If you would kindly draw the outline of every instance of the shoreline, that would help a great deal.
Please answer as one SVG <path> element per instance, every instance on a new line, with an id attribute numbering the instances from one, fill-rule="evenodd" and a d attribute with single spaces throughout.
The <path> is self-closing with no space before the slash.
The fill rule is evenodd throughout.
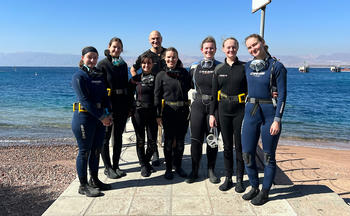
<path id="1" fill-rule="evenodd" d="M 8 137 L 4 136 L 0 136 L 0 147 L 19 146 L 23 145 L 23 146 L 58 145 L 76 145 L 76 141 L 73 136 L 69 137 L 56 137 L 52 138 L 48 137 L 16 137 L 10 136 Z M 314 139 L 309 139 L 294 137 L 281 137 L 278 145 L 298 146 L 322 149 L 346 150 L 350 150 L 350 142 L 343 142 L 334 140 L 334 141 L 330 140 Z M 190 144 L 187 139 L 185 144 Z"/>

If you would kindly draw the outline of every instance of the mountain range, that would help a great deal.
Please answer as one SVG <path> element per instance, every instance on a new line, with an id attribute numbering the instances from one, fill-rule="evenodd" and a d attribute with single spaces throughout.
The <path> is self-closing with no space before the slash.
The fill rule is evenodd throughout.
<path id="1" fill-rule="evenodd" d="M 67 66 L 65 67 L 73 66 L 77 66 L 81 57 L 80 55 L 66 54 L 59 54 L 39 52 L 18 52 L 14 53 L 0 53 L 0 66 Z M 274 56 L 278 59 L 287 67 L 298 67 L 304 65 L 304 64 L 312 66 L 320 67 L 323 65 L 350 66 L 350 53 L 332 53 L 334 54 L 320 55 L 310 55 L 302 56 L 288 55 Z M 199 61 L 203 56 L 191 56 L 182 55 L 180 58 L 186 68 L 194 62 Z M 127 62 L 129 66 L 133 65 L 137 57 L 135 56 L 123 56 L 123 59 Z M 247 61 L 251 59 L 251 56 L 246 55 L 239 56 L 240 60 Z M 224 57 L 222 56 L 217 56 L 218 61 L 223 61 Z"/>

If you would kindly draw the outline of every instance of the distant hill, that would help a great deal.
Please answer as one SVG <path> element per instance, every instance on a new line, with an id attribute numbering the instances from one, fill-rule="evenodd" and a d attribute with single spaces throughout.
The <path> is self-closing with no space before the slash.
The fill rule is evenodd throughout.
<path id="1" fill-rule="evenodd" d="M 16 53 L 0 53 L 0 66 L 77 66 L 79 61 L 81 57 L 80 55 L 64 54 L 59 54 L 39 52 L 20 52 Z M 276 58 L 280 60 L 285 66 L 290 67 L 298 67 L 304 64 L 304 62 L 309 65 L 350 65 L 350 53 L 336 53 L 332 54 L 313 56 L 297 56 L 289 55 L 291 56 L 283 55 L 280 56 L 276 55 Z M 198 61 L 203 57 L 199 56 L 192 56 L 180 55 L 180 58 L 186 68 L 194 62 Z M 131 67 L 134 63 L 137 57 L 127 56 L 123 56 L 124 59 L 128 64 Z M 239 56 L 240 60 L 247 61 L 251 59 L 251 57 L 247 55 Z M 218 60 L 223 61 L 224 57 L 219 55 L 217 58 Z"/>

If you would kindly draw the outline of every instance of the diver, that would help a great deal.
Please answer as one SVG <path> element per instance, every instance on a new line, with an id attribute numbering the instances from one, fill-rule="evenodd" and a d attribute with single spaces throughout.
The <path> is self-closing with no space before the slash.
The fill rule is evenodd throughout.
<path id="1" fill-rule="evenodd" d="M 212 101 L 210 121 L 211 128 L 217 124 L 217 120 L 214 115 L 216 110 L 218 111 L 224 148 L 224 150 L 225 182 L 218 188 L 222 191 L 226 191 L 234 186 L 232 179 L 234 163 L 233 158 L 233 145 L 235 149 L 236 161 L 236 182 L 235 191 L 241 193 L 245 191 L 245 187 L 243 183 L 244 168 L 244 164 L 242 156 L 241 129 L 244 113 L 245 95 L 247 91 L 247 86 L 244 68 L 244 63 L 239 60 L 236 55 L 239 47 L 238 41 L 234 37 L 230 37 L 223 40 L 222 49 L 226 56 L 225 62 L 215 67 L 215 69 L 212 87 L 212 96 L 216 99 Z"/>
<path id="2" fill-rule="evenodd" d="M 78 192 L 89 197 L 101 196 L 100 190 L 107 190 L 111 189 L 111 185 L 102 183 L 98 177 L 98 169 L 100 152 L 105 133 L 105 126 L 110 126 L 112 122 L 110 103 L 108 97 L 102 74 L 95 68 L 98 58 L 98 51 L 93 47 L 89 46 L 82 49 L 82 56 L 79 65 L 79 71 L 74 74 L 72 78 L 72 85 L 77 97 L 78 102 L 73 105 L 74 114 L 72 120 L 72 129 L 77 141 L 79 149 L 76 161 L 76 167 L 80 183 Z M 87 179 L 87 168 L 88 164 L 90 171 L 90 179 L 88 183 Z"/>
<path id="3" fill-rule="evenodd" d="M 154 92 L 155 96 L 154 102 L 157 109 L 157 121 L 158 125 L 162 125 L 164 129 L 164 153 L 166 165 L 166 171 L 164 177 L 167 179 L 173 179 L 172 169 L 174 164 L 175 171 L 179 176 L 184 177 L 188 176 L 182 168 L 182 158 L 184 150 L 184 141 L 188 126 L 189 107 L 188 92 L 191 87 L 191 79 L 187 70 L 182 67 L 177 67 L 178 53 L 176 49 L 171 47 L 166 49 L 164 58 L 167 66 L 165 71 L 161 71 L 156 77 L 155 88 Z"/>
<path id="4" fill-rule="evenodd" d="M 260 35 L 252 34 L 245 39 L 245 43 L 249 53 L 255 58 L 252 61 L 248 62 L 245 67 L 248 86 L 248 94 L 246 102 L 243 127 L 242 130 L 243 155 L 246 171 L 248 175 L 251 188 L 249 192 L 243 195 L 243 200 L 251 200 L 252 205 L 262 205 L 268 201 L 268 196 L 276 171 L 276 163 L 275 154 L 282 127 L 281 120 L 285 106 L 287 91 L 287 87 L 286 83 L 287 77 L 287 71 L 283 64 L 271 56 L 268 51 L 264 40 Z M 258 171 L 255 158 L 257 146 L 260 134 L 264 153 L 264 175 L 261 192 L 259 189 L 259 184 Z M 274 92 L 279 93 L 276 99 L 274 95 Z"/>
<path id="5" fill-rule="evenodd" d="M 190 70 L 190 74 L 192 78 L 192 84 L 195 91 L 193 95 L 193 102 L 191 106 L 190 126 L 191 130 L 191 148 L 192 170 L 186 181 L 188 183 L 194 183 L 198 177 L 198 173 L 202 154 L 203 142 L 203 138 L 208 136 L 210 132 L 209 120 L 210 112 L 210 104 L 213 99 L 212 92 L 212 81 L 215 67 L 222 62 L 220 62 L 215 60 L 216 46 L 216 40 L 210 36 L 204 39 L 201 44 L 201 51 L 204 58 L 199 62 L 192 64 Z M 215 184 L 221 182 L 214 172 L 218 149 L 218 145 L 211 145 L 207 141 L 206 153 L 207 151 L 207 161 L 208 177 L 210 182 Z"/>
<path id="6" fill-rule="evenodd" d="M 130 79 L 129 83 L 130 87 L 129 88 L 133 96 L 136 90 L 136 100 L 133 107 L 134 112 L 132 116 L 132 122 L 135 130 L 136 138 L 136 146 L 137 154 L 141 168 L 141 174 L 143 177 L 147 177 L 151 175 L 155 170 L 150 163 L 151 158 L 157 147 L 156 143 L 157 141 L 157 133 L 158 127 L 156 119 L 156 108 L 154 105 L 154 91 L 155 75 L 151 73 L 152 67 L 153 67 L 152 56 L 146 53 L 141 58 L 141 63 L 142 73 L 134 76 Z M 147 133 L 147 148 L 145 152 L 145 129 Z"/>

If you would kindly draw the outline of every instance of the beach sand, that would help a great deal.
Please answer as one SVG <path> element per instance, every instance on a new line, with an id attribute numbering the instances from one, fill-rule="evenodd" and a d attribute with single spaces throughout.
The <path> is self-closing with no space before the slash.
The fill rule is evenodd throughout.
<path id="1" fill-rule="evenodd" d="M 77 150 L 76 145 L 44 145 L 28 146 L 20 145 L 18 146 L 0 147 L 0 215 L 41 215 L 68 186 L 76 178 L 75 161 Z M 286 184 L 323 185 L 328 187 L 337 193 L 348 203 L 350 202 L 350 150 L 344 150 L 321 149 L 315 148 L 283 145 L 283 140 L 281 140 L 276 156 L 277 161 L 279 168 L 284 172 L 279 172 L 275 179 L 277 183 Z"/>

